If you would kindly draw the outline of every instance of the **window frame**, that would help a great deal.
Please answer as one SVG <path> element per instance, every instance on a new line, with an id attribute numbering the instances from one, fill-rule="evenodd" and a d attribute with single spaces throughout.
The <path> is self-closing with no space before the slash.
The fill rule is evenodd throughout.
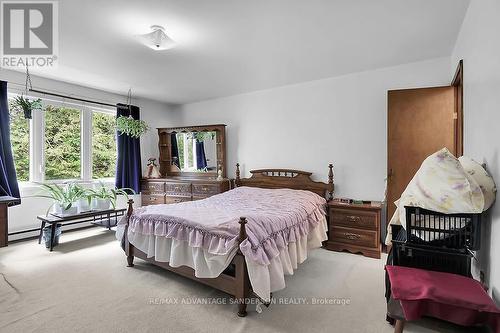
<path id="1" fill-rule="evenodd" d="M 57 183 L 74 182 L 89 183 L 99 181 L 106 183 L 114 182 L 114 178 L 93 179 L 92 142 L 92 116 L 93 112 L 97 112 L 104 113 L 116 116 L 116 111 L 115 109 L 71 102 L 68 101 L 29 95 L 28 98 L 38 98 L 42 99 L 43 111 L 48 104 L 57 107 L 64 107 L 73 108 L 80 111 L 80 165 L 80 178 L 70 179 L 62 179 L 46 180 L 45 173 L 45 117 L 44 112 L 33 112 L 30 122 L 30 139 L 29 156 L 30 160 L 29 167 L 29 181 L 19 181 L 20 186 L 29 186 L 34 183 Z M 20 94 L 16 92 L 8 92 L 8 98 L 11 99 Z"/>

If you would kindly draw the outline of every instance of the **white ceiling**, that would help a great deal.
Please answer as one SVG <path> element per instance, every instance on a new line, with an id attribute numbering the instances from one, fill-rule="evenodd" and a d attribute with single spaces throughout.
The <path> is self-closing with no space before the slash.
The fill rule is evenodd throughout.
<path id="1" fill-rule="evenodd" d="M 208 0 L 150 0 L 134 1 L 112 0 L 59 0 L 60 66 L 56 69 L 33 72 L 42 76 L 124 94 L 131 87 L 134 95 L 170 103 L 185 103 L 329 77 L 355 72 L 450 55 L 470 0 Z M 136 42 L 134 35 L 148 32 L 151 24 L 165 25 L 169 36 L 179 44 L 177 48 L 164 51 L 154 51 Z"/>

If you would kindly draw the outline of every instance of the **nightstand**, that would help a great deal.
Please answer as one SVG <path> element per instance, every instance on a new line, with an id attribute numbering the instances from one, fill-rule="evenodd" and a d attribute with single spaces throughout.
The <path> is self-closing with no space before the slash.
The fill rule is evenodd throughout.
<path id="1" fill-rule="evenodd" d="M 329 225 L 329 238 L 326 244 L 327 249 L 335 251 L 342 251 L 346 250 L 352 253 L 360 253 L 367 257 L 380 258 L 381 254 L 380 232 L 381 212 L 381 204 L 377 202 L 370 204 L 345 204 L 334 202 L 328 203 Z"/>

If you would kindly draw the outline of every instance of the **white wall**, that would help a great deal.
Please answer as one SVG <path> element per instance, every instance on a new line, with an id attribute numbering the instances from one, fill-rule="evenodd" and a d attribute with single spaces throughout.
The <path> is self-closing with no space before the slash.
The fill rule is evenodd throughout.
<path id="1" fill-rule="evenodd" d="M 174 106 L 150 100 L 133 98 L 132 103 L 139 106 L 141 110 L 141 118 L 147 122 L 152 129 L 141 138 L 141 156 L 144 172 L 148 157 L 158 157 L 158 142 L 156 128 L 172 126 L 177 124 L 177 113 Z M 126 102 L 126 96 L 119 95 L 59 81 L 37 77 L 32 75 L 33 88 L 72 96 L 114 104 Z M 36 215 L 45 214 L 47 207 L 51 204 L 50 200 L 35 198 L 24 198 L 21 205 L 13 207 L 9 210 L 9 232 L 13 232 L 33 228 L 39 225 L 36 219 Z M 1 69 L 0 72 L 0 80 L 9 81 L 8 88 L 14 90 L 23 89 L 25 77 L 24 73 Z M 33 189 L 21 191 L 25 195 L 33 194 Z"/>
<path id="2" fill-rule="evenodd" d="M 334 163 L 336 195 L 363 199 L 380 200 L 384 194 L 386 170 L 386 138 L 387 90 L 394 89 L 446 85 L 450 83 L 450 59 L 446 57 L 432 60 L 320 80 L 228 97 L 183 105 L 181 119 L 183 125 L 227 123 L 228 176 L 234 175 L 236 161 L 242 163 L 242 172 L 263 167 L 295 168 L 313 172 L 316 179 L 327 181 L 328 163 Z"/>
<path id="3" fill-rule="evenodd" d="M 500 23 L 500 2 L 496 0 L 472 0 L 463 23 L 452 57 L 452 65 L 451 72 L 455 72 L 455 67 L 460 59 L 464 59 L 464 153 L 480 162 L 485 162 L 497 184 L 500 184 L 500 69 L 500 45 L 499 41 Z M 483 224 L 483 239 L 482 250 L 478 255 L 479 265 L 485 272 L 486 281 L 490 286 L 493 295 L 496 300 L 500 301 L 500 209 L 498 203 L 491 209 L 488 219 Z"/>

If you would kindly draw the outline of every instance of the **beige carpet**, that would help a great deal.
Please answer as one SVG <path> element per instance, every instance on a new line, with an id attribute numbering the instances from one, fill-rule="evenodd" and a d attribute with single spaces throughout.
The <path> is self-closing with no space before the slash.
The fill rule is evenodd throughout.
<path id="1" fill-rule="evenodd" d="M 313 298 L 350 303 L 343 305 L 275 304 L 259 313 L 255 312 L 255 305 L 249 307 L 249 315 L 245 318 L 237 318 L 234 304 L 170 304 L 175 302 L 188 303 L 198 299 L 230 303 L 230 299 L 220 292 L 162 270 L 137 259 L 135 268 L 127 268 L 124 255 L 114 237 L 114 233 L 97 227 L 63 234 L 62 243 L 51 253 L 33 240 L 13 244 L 0 250 L 0 332 L 222 332 L 392 332 L 393 328 L 385 322 L 385 311 L 383 269 L 383 261 L 345 253 L 336 253 L 320 249 L 313 252 L 310 257 L 299 269 L 294 276 L 288 277 L 286 290 L 274 294 L 277 301 L 301 303 L 303 298 L 312 303 Z M 408 325 L 404 332 L 458 332 L 458 327 L 435 321 L 426 321 Z"/>

